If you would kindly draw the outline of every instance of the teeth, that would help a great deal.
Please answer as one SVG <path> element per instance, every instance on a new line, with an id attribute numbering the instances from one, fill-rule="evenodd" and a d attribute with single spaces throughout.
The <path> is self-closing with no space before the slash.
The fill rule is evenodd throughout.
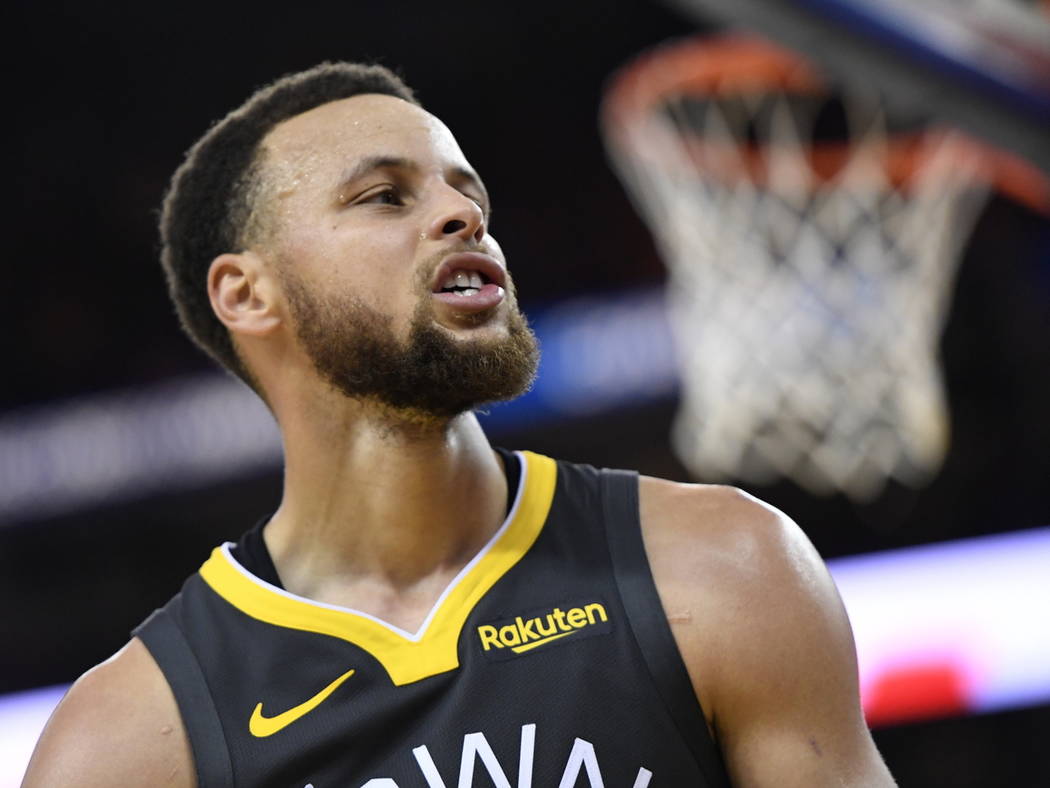
<path id="1" fill-rule="evenodd" d="M 462 295 L 474 295 L 484 287 L 485 281 L 479 272 L 475 271 L 458 270 L 449 274 L 441 284 L 441 290 L 456 292 Z"/>

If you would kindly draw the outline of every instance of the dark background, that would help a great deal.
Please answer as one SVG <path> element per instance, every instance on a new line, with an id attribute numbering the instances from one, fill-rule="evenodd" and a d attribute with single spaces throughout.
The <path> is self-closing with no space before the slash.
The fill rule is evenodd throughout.
<path id="1" fill-rule="evenodd" d="M 697 30 L 695 23 L 650 2 L 538 1 L 527 4 L 458 3 L 245 4 L 17 4 L 15 34 L 25 55 L 6 78 L 12 91 L 16 208 L 7 234 L 15 240 L 4 269 L 5 385 L 0 386 L 0 413 L 210 369 L 204 357 L 179 333 L 156 260 L 155 212 L 166 182 L 187 147 L 215 120 L 273 77 L 329 59 L 372 59 L 400 70 L 428 109 L 448 123 L 495 198 L 495 233 L 508 256 L 526 307 L 573 295 L 659 284 L 664 273 L 650 239 L 606 163 L 597 128 L 598 103 L 608 74 L 644 47 Z M 984 212 L 959 272 L 943 346 L 954 436 L 946 466 L 930 486 L 917 492 L 894 486 L 873 503 L 859 507 L 841 498 L 813 499 L 788 483 L 747 489 L 791 513 L 826 557 L 1050 524 L 1050 423 L 1045 414 L 1050 391 L 1050 223 L 1027 209 L 997 197 Z M 130 628 L 167 599 L 216 543 L 238 534 L 275 505 L 280 479 L 275 471 L 200 489 L 0 527 L 1 692 L 68 681 L 121 646 Z M 901 785 L 1034 785 L 1050 783 L 1050 709 L 1042 708 L 879 730 L 877 740 Z M 661 476 L 688 478 L 667 447 L 673 401 L 495 436 L 501 443 L 600 465 L 632 467 Z"/>

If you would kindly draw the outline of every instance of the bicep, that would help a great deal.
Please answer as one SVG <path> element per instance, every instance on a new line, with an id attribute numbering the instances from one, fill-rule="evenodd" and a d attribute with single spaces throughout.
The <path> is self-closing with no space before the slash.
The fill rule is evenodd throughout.
<path id="1" fill-rule="evenodd" d="M 52 714 L 37 744 L 24 779 L 23 788 L 74 786 L 85 788 L 97 786 L 174 786 L 192 788 L 196 783 L 191 753 L 174 697 L 158 667 L 140 641 L 134 639 L 117 655 L 88 672 L 76 682 Z"/>
<path id="2" fill-rule="evenodd" d="M 752 558 L 759 570 L 755 580 L 740 592 L 732 640 L 720 669 L 719 684 L 714 692 L 716 724 L 726 762 L 736 786 L 888 786 L 894 783 L 872 741 L 861 711 L 854 642 L 846 613 L 833 583 L 819 556 L 794 524 L 784 518 L 763 535 L 765 542 Z"/>
<path id="3" fill-rule="evenodd" d="M 894 784 L 868 733 L 860 705 L 853 646 L 845 619 L 810 600 L 801 601 L 789 590 L 773 605 L 769 618 L 782 617 L 767 628 L 761 654 L 735 655 L 738 661 L 726 671 L 715 708 L 716 727 L 728 769 L 736 786 L 878 786 Z M 795 603 L 796 610 L 783 609 Z"/>

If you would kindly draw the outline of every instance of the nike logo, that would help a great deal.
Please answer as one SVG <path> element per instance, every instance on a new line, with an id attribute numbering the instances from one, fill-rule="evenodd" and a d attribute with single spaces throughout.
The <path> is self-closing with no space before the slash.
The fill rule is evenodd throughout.
<path id="1" fill-rule="evenodd" d="M 336 679 L 315 695 L 304 702 L 284 712 L 272 717 L 267 717 L 262 714 L 262 701 L 257 704 L 249 721 L 249 730 L 252 735 L 259 738 L 267 737 L 281 730 L 311 711 L 323 702 L 344 682 L 356 672 L 351 669 Z"/>

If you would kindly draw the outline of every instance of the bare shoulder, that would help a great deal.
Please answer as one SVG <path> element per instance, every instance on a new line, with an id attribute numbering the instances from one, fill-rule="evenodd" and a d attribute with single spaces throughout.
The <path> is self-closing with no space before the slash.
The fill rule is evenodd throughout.
<path id="1" fill-rule="evenodd" d="M 661 600 L 687 663 L 698 668 L 697 687 L 706 710 L 713 710 L 717 677 L 726 665 L 739 664 L 740 652 L 753 647 L 752 641 L 772 635 L 771 627 L 792 627 L 791 619 L 811 613 L 813 606 L 831 608 L 830 615 L 837 618 L 842 607 L 822 561 L 800 528 L 783 513 L 736 488 L 719 485 L 685 484 L 642 476 L 639 489 L 642 528 L 646 551 Z"/>
<path id="2" fill-rule="evenodd" d="M 640 483 L 641 518 L 646 549 L 662 594 L 666 591 L 674 602 L 681 593 L 691 599 L 701 587 L 705 596 L 716 595 L 719 603 L 738 601 L 780 586 L 781 581 L 825 574 L 822 561 L 800 528 L 783 513 L 736 488 L 722 485 L 685 484 L 642 476 Z"/>
<path id="3" fill-rule="evenodd" d="M 76 681 L 51 716 L 36 747 L 23 783 L 23 788 L 74 786 L 85 788 L 97 786 L 167 786 L 190 788 L 196 785 L 192 756 L 174 697 L 163 675 L 145 646 L 136 638 L 115 655 L 86 673 Z"/>
<path id="4" fill-rule="evenodd" d="M 784 513 L 733 487 L 683 484 L 643 477 L 639 489 L 643 538 L 657 589 L 696 693 L 724 755 L 735 785 L 881 786 L 894 784 L 873 743 L 861 713 L 855 651 L 850 623 L 829 572 L 803 531 Z"/>

